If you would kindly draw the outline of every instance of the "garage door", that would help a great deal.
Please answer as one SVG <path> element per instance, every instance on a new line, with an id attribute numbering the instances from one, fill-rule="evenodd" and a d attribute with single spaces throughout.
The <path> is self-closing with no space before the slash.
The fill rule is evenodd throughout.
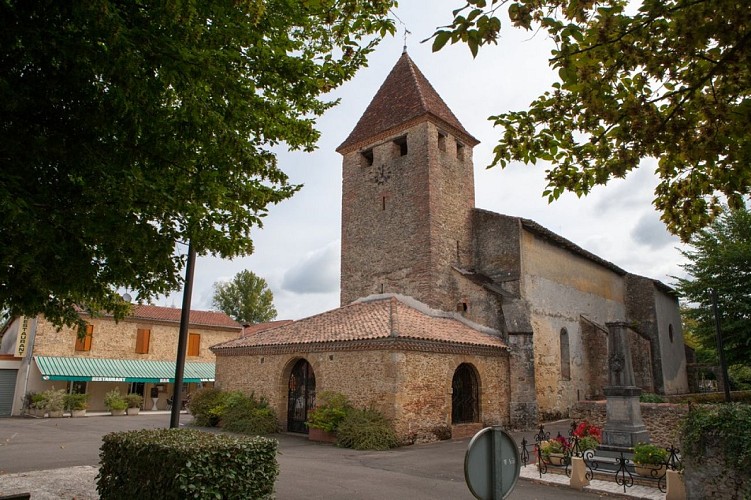
<path id="1" fill-rule="evenodd" d="M 0 372 L 0 417 L 5 416 L 10 416 L 11 414 L 15 389 L 17 372 L 18 370 L 1 369 Z"/>

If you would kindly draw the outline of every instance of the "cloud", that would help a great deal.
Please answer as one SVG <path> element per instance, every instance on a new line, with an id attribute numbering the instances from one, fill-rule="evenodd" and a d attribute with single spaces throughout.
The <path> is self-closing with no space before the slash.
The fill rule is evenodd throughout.
<path id="1" fill-rule="evenodd" d="M 334 241 L 324 247 L 308 253 L 303 260 L 288 270 L 284 275 L 282 283 L 282 289 L 287 291 L 301 294 L 314 293 L 330 293 L 339 290 L 340 255 L 339 251 L 340 245 L 339 241 Z"/>
<path id="2" fill-rule="evenodd" d="M 634 241 L 640 244 L 645 245 L 654 250 L 663 248 L 669 246 L 674 246 L 679 243 L 678 238 L 668 232 L 664 224 L 659 218 L 656 212 L 649 212 L 642 215 L 631 232 L 631 236 Z"/>

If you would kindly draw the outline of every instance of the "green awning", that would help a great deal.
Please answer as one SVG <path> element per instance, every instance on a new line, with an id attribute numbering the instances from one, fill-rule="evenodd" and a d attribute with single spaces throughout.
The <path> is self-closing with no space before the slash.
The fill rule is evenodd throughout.
<path id="1" fill-rule="evenodd" d="M 105 382 L 173 383 L 175 374 L 175 361 L 163 361 L 77 357 L 61 357 L 35 356 L 36 362 L 44 380 L 59 380 Z M 184 383 L 213 382 L 215 378 L 215 364 L 207 362 L 186 362 L 184 369 Z"/>

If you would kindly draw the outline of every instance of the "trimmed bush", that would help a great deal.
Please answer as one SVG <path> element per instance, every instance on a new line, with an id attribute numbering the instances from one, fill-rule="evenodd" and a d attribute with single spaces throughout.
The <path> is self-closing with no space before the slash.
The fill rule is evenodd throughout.
<path id="1" fill-rule="evenodd" d="M 81 394 L 76 393 L 72 394 L 65 394 L 65 408 L 69 410 L 83 410 L 87 409 L 88 405 L 89 394 Z"/>
<path id="2" fill-rule="evenodd" d="M 398 441 L 391 422 L 375 409 L 351 409 L 339 425 L 337 431 L 337 446 L 362 450 L 386 450 L 398 446 Z"/>
<path id="3" fill-rule="evenodd" d="M 99 454 L 101 464 L 97 480 L 97 490 L 103 500 L 116 499 L 149 498 L 172 499 L 199 498 L 246 499 L 273 499 L 274 484 L 279 472 L 276 456 L 278 444 L 276 440 L 258 437 L 239 437 L 205 432 L 193 429 L 150 429 L 106 434 Z"/>
<path id="4" fill-rule="evenodd" d="M 113 390 L 106 393 L 104 397 L 104 404 L 107 409 L 111 410 L 125 410 L 127 407 L 127 403 L 117 388 Z"/>
<path id="5" fill-rule="evenodd" d="M 240 393 L 230 393 L 230 397 L 228 397 L 221 413 L 220 425 L 225 431 L 249 434 L 267 434 L 276 432 L 278 429 L 278 422 L 275 413 L 264 399 L 256 400 L 254 395 L 246 396 Z"/>
<path id="6" fill-rule="evenodd" d="M 640 398 L 640 402 L 645 403 L 664 403 L 665 399 L 661 396 L 657 394 L 651 393 L 641 393 Z"/>
<path id="7" fill-rule="evenodd" d="M 141 395 L 134 393 L 130 393 L 123 397 L 126 403 L 128 408 L 139 408 L 143 402 L 143 398 Z"/>

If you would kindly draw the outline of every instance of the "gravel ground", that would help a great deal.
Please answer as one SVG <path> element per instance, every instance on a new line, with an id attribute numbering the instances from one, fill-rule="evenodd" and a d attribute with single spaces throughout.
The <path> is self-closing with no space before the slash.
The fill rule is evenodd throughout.
<path id="1" fill-rule="evenodd" d="M 62 499 L 95 500 L 99 498 L 96 492 L 96 483 L 95 479 L 98 473 L 98 467 L 90 466 L 79 466 L 75 467 L 12 474 L 0 475 L 0 496 L 5 496 L 26 493 L 31 493 L 31 500 L 58 500 Z"/>

